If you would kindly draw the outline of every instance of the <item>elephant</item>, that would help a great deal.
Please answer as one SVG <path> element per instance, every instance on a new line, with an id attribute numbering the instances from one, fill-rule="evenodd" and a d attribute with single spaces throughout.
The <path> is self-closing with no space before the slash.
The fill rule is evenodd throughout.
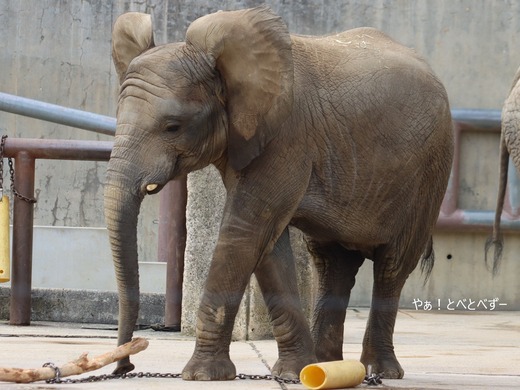
<path id="1" fill-rule="evenodd" d="M 520 172 L 520 146 L 518 137 L 520 129 L 520 68 L 518 68 L 515 74 L 511 88 L 502 108 L 501 117 L 501 131 L 499 155 L 499 185 L 492 236 L 486 240 L 485 249 L 485 260 L 487 265 L 489 263 L 488 258 L 489 249 L 494 246 L 494 252 L 492 270 L 494 276 L 498 273 L 503 249 L 503 239 L 500 227 L 501 219 L 506 191 L 508 176 L 509 162 L 510 156 L 518 175 Z"/>
<path id="2" fill-rule="evenodd" d="M 119 345 L 131 339 L 139 309 L 139 287 L 136 225 L 143 197 L 159 192 L 168 181 L 210 165 L 217 167 L 227 192 L 219 233 L 197 315 L 195 351 L 181 373 L 184 380 L 231 380 L 237 372 L 229 354 L 232 329 L 239 304 L 252 274 L 256 276 L 267 307 L 279 354 L 271 373 L 287 379 L 297 378 L 301 369 L 311 362 L 342 359 L 343 328 L 349 299 L 357 271 L 366 258 L 372 260 L 374 281 L 371 306 L 360 361 L 375 372 L 383 372 L 386 378 L 401 378 L 404 372 L 394 353 L 393 334 L 402 286 L 421 260 L 428 271 L 433 264 L 432 232 L 448 182 L 453 156 L 453 131 L 447 92 L 428 64 L 413 51 L 373 28 L 359 28 L 327 36 L 303 36 L 290 34 L 285 22 L 268 7 L 216 12 L 194 20 L 187 29 L 185 41 L 155 46 L 150 14 L 125 13 L 113 24 L 112 55 L 120 83 L 114 145 L 107 167 L 104 197 L 105 215 L 117 280 L 119 299 Z M 294 259 L 287 227 L 293 226 L 303 232 L 317 269 L 316 301 L 310 327 L 303 313 L 297 288 Z M 115 373 L 125 373 L 135 368 L 128 358 L 119 362 Z"/>

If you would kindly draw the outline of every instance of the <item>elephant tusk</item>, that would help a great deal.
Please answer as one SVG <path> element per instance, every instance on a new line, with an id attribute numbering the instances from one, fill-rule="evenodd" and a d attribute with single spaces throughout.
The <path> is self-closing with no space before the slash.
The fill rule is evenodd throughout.
<path id="1" fill-rule="evenodd" d="M 151 192 L 155 190 L 158 186 L 158 184 L 150 184 L 146 186 L 146 190 L 149 192 Z"/>

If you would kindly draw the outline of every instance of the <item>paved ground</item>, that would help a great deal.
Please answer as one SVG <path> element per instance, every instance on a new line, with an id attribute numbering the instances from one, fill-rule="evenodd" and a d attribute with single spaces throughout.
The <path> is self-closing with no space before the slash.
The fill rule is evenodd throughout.
<path id="1" fill-rule="evenodd" d="M 520 312 L 495 311 L 491 312 L 443 312 L 401 311 L 398 316 L 395 335 L 396 353 L 405 371 L 405 378 L 401 380 L 383 380 L 383 388 L 408 389 L 489 389 L 493 388 L 520 389 Z M 91 357 L 110 351 L 116 346 L 116 332 L 102 325 L 50 323 L 34 323 L 28 327 L 14 327 L 0 322 L 0 367 L 36 368 L 49 361 L 59 366 L 78 357 L 82 352 L 88 352 Z M 190 382 L 179 379 L 139 378 L 92 383 L 70 384 L 48 384 L 41 382 L 30 384 L 17 384 L 0 382 L 0 390 L 9 389 L 139 389 L 172 388 L 181 390 L 208 389 L 270 389 L 303 390 L 304 386 L 300 384 L 279 384 L 272 381 L 239 380 L 220 382 Z M 156 332 L 152 330 L 136 331 L 136 336 L 147 338 L 150 343 L 149 348 L 132 357 L 137 371 L 145 372 L 179 373 L 190 357 L 194 346 L 194 339 L 174 333 Z M 276 360 L 277 349 L 274 341 L 232 342 L 231 355 L 239 373 L 266 375 Z M 344 350 L 345 358 L 359 359 L 361 341 L 368 313 L 367 309 L 351 309 L 347 315 Z M 83 376 L 110 373 L 114 366 L 109 366 Z"/>

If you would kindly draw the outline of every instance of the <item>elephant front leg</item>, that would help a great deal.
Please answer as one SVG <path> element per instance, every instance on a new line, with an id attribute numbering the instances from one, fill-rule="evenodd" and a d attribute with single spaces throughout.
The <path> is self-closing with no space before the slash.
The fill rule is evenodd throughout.
<path id="1" fill-rule="evenodd" d="M 296 280 L 295 260 L 291 248 L 288 228 L 286 228 L 271 253 L 263 258 L 254 271 L 268 309 L 273 329 L 273 333 L 278 345 L 278 353 L 279 357 L 272 370 L 272 374 L 287 379 L 298 379 L 301 369 L 308 364 L 316 362 L 316 358 L 308 324 L 303 312 Z"/>
<path id="2" fill-rule="evenodd" d="M 196 344 L 194 353 L 182 372 L 182 378 L 185 380 L 196 380 L 200 381 L 213 380 L 231 380 L 236 378 L 236 369 L 229 356 L 229 346 L 231 339 L 231 332 L 233 328 L 233 323 L 236 313 L 234 309 L 235 304 L 229 304 L 215 305 L 215 302 L 210 302 L 209 297 L 214 294 L 207 290 L 205 290 L 199 310 L 196 329 Z"/>
<path id="3" fill-rule="evenodd" d="M 182 372 L 182 379 L 187 380 L 233 380 L 236 376 L 236 369 L 229 356 L 229 349 L 234 322 L 241 300 L 254 268 L 254 261 L 248 259 L 241 246 L 235 243 L 222 244 L 227 241 L 219 239 L 210 268 L 204 291 L 199 308 L 196 327 L 196 343 L 194 353 Z M 231 252 L 230 248 L 236 249 Z"/>
<path id="4" fill-rule="evenodd" d="M 219 238 L 210 268 L 199 312 L 197 324 L 197 340 L 194 354 L 183 371 L 183 379 L 219 380 L 234 379 L 236 370 L 229 357 L 229 348 L 235 317 L 245 290 L 252 274 L 258 265 L 261 289 L 268 293 L 272 285 L 273 292 L 281 292 L 280 301 L 277 293 L 267 298 L 275 329 L 278 329 L 277 323 L 284 323 L 284 302 L 292 300 L 284 295 L 287 290 L 282 274 L 277 276 L 283 279 L 270 285 L 270 275 L 277 275 L 278 269 L 272 262 L 279 256 L 270 257 L 294 213 L 305 187 L 305 180 L 300 176 L 309 174 L 301 170 L 293 171 L 288 164 L 276 166 L 281 169 L 286 165 L 291 174 L 266 175 L 275 160 L 268 156 L 265 169 L 255 171 L 251 168 L 235 182 L 235 176 L 226 185 L 228 193 L 219 234 Z M 296 328 L 288 333 L 296 339 L 289 338 L 282 343 L 282 361 L 289 362 L 292 348 L 302 339 Z M 289 311 L 297 318 L 296 323 L 305 323 L 300 307 L 297 305 Z M 299 361 L 288 368 L 281 368 L 281 372 L 296 372 L 301 362 Z M 294 284 L 290 291 L 296 292 L 294 269 L 288 279 Z M 255 160 L 255 166 L 261 167 L 262 156 Z M 292 255 L 286 261 L 294 267 Z M 308 340 L 303 343 L 303 348 L 307 350 Z M 284 332 L 280 331 L 280 340 L 284 339 Z M 272 271 L 267 270 L 270 266 L 274 267 Z M 286 177 L 295 180 L 289 182 Z M 262 260 L 267 260 L 266 264 L 262 264 Z"/>

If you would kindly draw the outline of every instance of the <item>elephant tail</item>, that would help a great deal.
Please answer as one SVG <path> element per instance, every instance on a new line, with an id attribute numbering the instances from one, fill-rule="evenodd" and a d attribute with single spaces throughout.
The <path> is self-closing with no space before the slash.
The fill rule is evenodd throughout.
<path id="1" fill-rule="evenodd" d="M 497 202 L 492 236 L 488 237 L 485 246 L 485 262 L 488 266 L 488 251 L 493 245 L 494 249 L 493 264 L 492 269 L 493 275 L 496 275 L 498 271 L 503 250 L 503 238 L 500 227 L 502 213 L 503 209 L 506 190 L 509 160 L 509 153 L 506 146 L 503 131 L 502 133 L 500 144 L 500 162 L 499 186 Z"/>
<path id="2" fill-rule="evenodd" d="M 424 285 L 426 284 L 430 276 L 433 269 L 435 258 L 433 247 L 433 239 L 431 235 L 428 242 L 428 243 L 423 254 L 421 258 L 421 272 L 424 276 Z"/>

